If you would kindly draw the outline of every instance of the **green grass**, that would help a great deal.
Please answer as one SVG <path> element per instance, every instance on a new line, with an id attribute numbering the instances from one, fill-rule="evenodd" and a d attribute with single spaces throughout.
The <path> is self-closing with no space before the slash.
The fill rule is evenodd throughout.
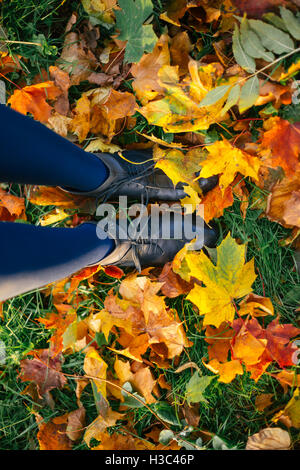
<path id="1" fill-rule="evenodd" d="M 45 297 L 39 290 L 15 298 L 4 303 L 4 320 L 0 320 L 0 338 L 6 345 L 6 363 L 0 367 L 0 449 L 39 449 L 36 437 L 38 428 L 34 413 L 36 406 L 28 395 L 22 394 L 27 385 L 18 379 L 20 362 L 31 349 L 46 348 L 50 333 L 35 321 L 39 317 L 43 317 L 54 309 L 51 297 Z M 299 284 L 299 275 L 296 271 L 292 248 L 280 245 L 280 240 L 285 239 L 290 231 L 260 216 L 260 211 L 248 210 L 246 220 L 241 215 L 237 201 L 219 221 L 220 242 L 230 230 L 233 236 L 248 244 L 247 259 L 255 258 L 255 265 L 259 274 L 254 285 L 254 293 L 271 297 L 276 311 L 284 321 L 296 324 L 295 311 L 298 299 L 292 295 Z M 214 433 L 226 440 L 230 446 L 244 448 L 247 437 L 265 427 L 280 405 L 286 404 L 291 397 L 291 393 L 284 395 L 281 387 L 276 380 L 266 374 L 256 383 L 245 374 L 237 377 L 231 384 L 221 384 L 214 379 L 205 395 L 209 403 L 199 405 L 200 429 Z M 26 74 L 26 84 L 30 84 L 36 75 L 49 68 L 59 56 L 62 47 L 66 23 L 72 11 L 77 11 L 79 24 L 86 16 L 78 1 L 68 1 L 61 7 L 61 0 L 5 0 L 2 6 L 2 18 L 9 40 L 23 43 L 7 43 L 8 50 L 28 59 L 22 61 Z M 210 374 L 201 363 L 207 351 L 204 336 L 201 332 L 202 320 L 189 302 L 180 297 L 167 303 L 176 309 L 185 326 L 189 338 L 194 344 L 181 355 L 180 362 L 163 371 L 172 391 L 163 392 L 161 399 L 171 402 L 176 414 L 180 414 L 186 385 L 191 376 L 191 369 L 176 375 L 175 370 L 182 364 L 193 360 L 205 374 Z M 36 410 L 46 420 L 76 409 L 75 381 L 70 379 L 64 390 L 53 390 L 55 408 L 44 406 Z M 82 287 L 89 294 L 86 300 L 80 304 L 77 313 L 82 318 L 86 317 L 92 304 L 99 308 L 103 308 L 103 301 L 109 288 L 99 284 L 92 292 L 85 283 Z M 139 115 L 135 129 L 122 135 L 121 142 L 136 142 L 136 131 L 151 133 L 168 141 L 174 139 L 172 134 L 165 135 L 162 130 L 154 126 L 149 126 L 144 118 Z M 136 435 L 142 436 L 156 420 L 152 413 L 145 407 L 132 412 Z M 83 375 L 84 353 L 77 353 L 66 356 L 63 371 L 68 374 Z M 83 393 L 82 400 L 86 409 L 88 425 L 97 415 L 92 389 L 89 385 Z M 264 412 L 258 412 L 254 404 L 256 396 L 261 393 L 274 393 L 274 404 Z M 27 214 L 29 223 L 37 224 L 40 217 L 52 208 L 37 207 L 27 203 Z M 104 347 L 99 351 L 112 369 L 113 356 Z M 211 51 L 211 35 L 206 35 L 203 39 L 206 53 Z M 40 39 L 44 37 L 43 49 L 37 46 L 26 44 Z M 15 185 L 11 188 L 14 194 L 22 195 L 23 188 Z M 78 443 L 74 449 L 86 449 L 85 443 Z M 21 77 L 16 73 L 10 77 L 16 83 Z M 72 91 L 73 98 L 81 95 L 78 88 Z M 153 368 L 154 373 L 157 378 L 163 370 Z M 8 84 L 8 94 L 14 90 L 14 85 Z M 100 280 L 107 282 L 108 278 L 101 274 Z M 157 9 L 155 22 L 159 23 Z M 299 437 L 293 433 L 294 442 Z M 278 371 L 273 365 L 271 371 Z"/>

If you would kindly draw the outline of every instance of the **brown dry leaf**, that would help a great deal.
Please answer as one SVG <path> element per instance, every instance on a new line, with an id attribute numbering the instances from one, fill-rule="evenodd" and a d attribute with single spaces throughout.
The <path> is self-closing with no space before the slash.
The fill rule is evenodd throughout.
<path id="1" fill-rule="evenodd" d="M 184 402 L 183 411 L 184 417 L 187 424 L 196 428 L 199 426 L 200 418 L 200 404 L 193 404 L 189 406 L 187 402 L 187 401 Z"/>
<path id="2" fill-rule="evenodd" d="M 285 202 L 284 209 L 283 217 L 285 224 L 295 226 L 300 228 L 300 191 L 293 191 L 288 201 Z"/>
<path id="3" fill-rule="evenodd" d="M 82 406 L 77 409 L 73 411 L 68 414 L 68 418 L 66 432 L 67 435 L 71 441 L 78 441 L 81 437 L 83 433 L 85 425 L 85 417 L 86 413 L 84 407 Z"/>
<path id="4" fill-rule="evenodd" d="M 62 355 L 53 355 L 50 349 L 41 349 L 33 352 L 34 358 L 32 359 L 24 359 L 20 362 L 21 368 L 19 376 L 22 382 L 30 381 L 33 382 L 37 385 L 39 394 L 41 396 L 55 388 L 62 388 L 67 384 L 67 380 L 61 371 L 62 359 Z"/>
<path id="5" fill-rule="evenodd" d="M 47 122 L 51 114 L 52 107 L 48 104 L 46 100 L 54 100 L 63 92 L 51 81 L 35 84 L 33 85 L 27 86 L 21 89 L 16 89 L 7 102 L 15 110 L 25 115 L 28 113 L 32 114 L 35 119 L 44 123 Z"/>
<path id="6" fill-rule="evenodd" d="M 177 26 L 181 26 L 180 25 L 179 19 L 183 17 L 187 10 L 187 0 L 172 0 L 168 2 L 168 3 L 166 12 L 161 14 L 160 17 L 163 20 Z"/>
<path id="7" fill-rule="evenodd" d="M 59 65 L 60 69 L 68 73 L 71 77 L 70 82 L 71 85 L 78 85 L 81 81 L 86 80 L 97 66 L 98 62 L 95 56 L 87 46 L 85 40 L 75 32 L 70 32 L 78 17 L 73 13 L 66 27 L 66 34 L 64 43 L 62 53 L 57 63 Z"/>
<path id="8" fill-rule="evenodd" d="M 26 220 L 25 207 L 25 202 L 24 198 L 18 197 L 11 194 L 7 192 L 0 188 L 0 221 L 14 221 L 17 219 L 21 219 Z"/>
<path id="9" fill-rule="evenodd" d="M 61 416 L 54 418 L 47 423 L 41 423 L 37 434 L 37 438 L 39 442 L 40 450 L 72 450 L 72 442 L 67 435 L 66 431 L 67 429 L 67 425 L 68 415 L 66 414 Z"/>
<path id="10" fill-rule="evenodd" d="M 20 70 L 22 68 L 19 61 L 20 56 L 11 56 L 6 52 L 2 52 L 0 49 L 0 71 L 2 75 L 6 75 L 9 73 Z"/>
<path id="11" fill-rule="evenodd" d="M 291 440 L 288 432 L 280 428 L 266 428 L 249 437 L 246 446 L 246 450 L 288 450 L 291 445 Z"/>
<path id="12" fill-rule="evenodd" d="M 293 175 L 285 178 L 274 186 L 271 193 L 268 198 L 267 205 L 267 211 L 266 211 L 268 218 L 281 224 L 284 226 L 291 227 L 293 226 L 300 227 L 299 211 L 300 207 L 299 193 L 300 191 L 300 168 Z"/>
<path id="13" fill-rule="evenodd" d="M 155 282 L 144 276 L 132 275 L 123 280 L 120 286 L 119 292 L 123 299 L 121 299 L 111 293 L 105 300 L 104 304 L 107 312 L 118 321 L 122 320 L 126 322 L 126 334 L 123 333 L 117 341 L 126 349 L 121 350 L 111 349 L 114 351 L 127 357 L 141 361 L 141 355 L 145 353 L 149 345 L 152 350 L 164 358 L 173 358 L 181 353 L 184 347 L 189 346 L 181 323 L 177 320 L 176 313 L 171 310 L 167 310 L 163 297 L 159 296 L 158 293 L 163 284 Z M 132 328 L 133 335 L 129 333 Z"/>
<path id="14" fill-rule="evenodd" d="M 194 283 L 189 281 L 189 283 L 183 280 L 178 274 L 174 273 L 171 262 L 165 264 L 161 273 L 158 278 L 158 281 L 163 284 L 161 288 L 161 292 L 166 296 L 170 298 L 174 298 L 180 295 L 188 293 L 192 288 Z"/>
<path id="15" fill-rule="evenodd" d="M 56 112 L 54 113 L 52 113 L 52 114 L 48 120 L 47 125 L 47 126 L 55 132 L 63 137 L 67 137 L 70 127 L 72 120 L 72 119 Z"/>
<path id="16" fill-rule="evenodd" d="M 188 35 L 186 31 L 181 31 L 175 35 L 171 40 L 170 46 L 170 50 L 172 65 L 179 65 L 179 76 L 184 75 L 188 73 L 188 65 L 190 58 L 189 53 L 191 52 L 192 46 L 191 42 Z"/>
<path id="17" fill-rule="evenodd" d="M 110 119 L 115 120 L 121 118 L 125 118 L 123 117 L 134 115 L 136 106 L 136 101 L 134 95 L 130 93 L 126 92 L 121 92 L 111 89 L 109 95 L 107 99 L 104 103 L 104 107 L 108 114 Z"/>
<path id="18" fill-rule="evenodd" d="M 54 108 L 56 112 L 66 117 L 69 111 L 69 106 L 68 91 L 71 84 L 69 75 L 58 67 L 54 66 L 49 67 L 50 76 L 56 86 L 61 89 L 62 93 L 58 98 L 55 103 Z"/>
<path id="19" fill-rule="evenodd" d="M 132 66 L 131 71 L 134 78 L 132 85 L 135 92 L 138 98 L 144 106 L 149 100 L 151 100 L 163 93 L 163 89 L 158 80 L 158 72 L 163 65 L 170 65 L 170 54 L 168 44 L 169 39 L 167 35 L 162 35 L 153 50 L 152 53 L 143 55 L 140 61 Z"/>
<path id="20" fill-rule="evenodd" d="M 149 367 L 150 366 L 143 366 L 139 363 L 139 368 L 135 373 L 133 378 L 131 382 L 134 388 L 141 394 L 145 397 L 147 403 L 150 404 L 155 403 L 156 401 L 152 394 L 154 388 L 156 384 L 156 380 L 154 379 Z"/>
<path id="21" fill-rule="evenodd" d="M 258 410 L 261 411 L 268 407 L 272 404 L 272 398 L 275 396 L 272 394 L 261 394 L 257 396 L 255 400 L 255 405 Z"/>

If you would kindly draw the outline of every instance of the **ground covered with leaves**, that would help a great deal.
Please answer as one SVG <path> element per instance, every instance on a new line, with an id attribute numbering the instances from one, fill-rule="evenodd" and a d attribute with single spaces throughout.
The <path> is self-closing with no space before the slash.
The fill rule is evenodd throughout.
<path id="1" fill-rule="evenodd" d="M 9 300 L 1 306 L 0 328 L 1 350 L 0 375 L 0 449 L 228 449 L 299 449 L 300 414 L 298 350 L 300 285 L 299 281 L 300 183 L 300 111 L 297 75 L 300 68 L 300 17 L 298 0 L 214 0 L 208 1 L 94 0 L 1 0 L 0 5 L 0 92 L 10 107 L 29 115 L 88 151 L 121 152 L 126 149 L 152 149 L 156 163 L 175 183 L 184 182 L 187 195 L 183 201 L 197 211 L 197 204 L 204 204 L 204 221 L 216 224 L 219 230 L 218 248 L 195 253 L 185 248 L 163 269 L 147 269 L 140 274 L 115 268 L 90 267 L 45 288 Z M 94 201 L 72 196 L 55 188 L 0 184 L 0 220 L 45 225 L 73 227 L 96 216 Z M 196 179 L 218 175 L 218 185 L 203 196 Z"/>

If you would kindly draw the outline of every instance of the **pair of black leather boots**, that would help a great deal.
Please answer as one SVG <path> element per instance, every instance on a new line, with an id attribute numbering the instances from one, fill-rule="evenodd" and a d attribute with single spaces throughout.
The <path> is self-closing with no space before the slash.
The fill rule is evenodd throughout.
<path id="1" fill-rule="evenodd" d="M 163 211 L 159 216 L 155 238 L 151 229 L 151 215 L 143 219 L 144 227 L 137 234 L 126 239 L 122 239 L 118 234 L 113 236 L 115 243 L 115 249 L 108 256 L 101 260 L 101 265 L 117 265 L 121 267 L 134 266 L 139 270 L 143 267 L 164 265 L 167 261 L 172 261 L 176 253 L 188 242 L 195 238 L 195 249 L 200 249 L 204 246 L 215 247 L 218 235 L 216 229 L 204 223 L 197 224 L 197 216 L 194 216 L 194 231 L 195 237 L 186 236 L 183 227 L 187 219 L 184 214 L 180 217 L 175 217 L 171 210 L 170 216 L 165 218 Z M 175 188 L 172 182 L 165 173 L 155 167 L 151 153 L 144 151 L 128 151 L 123 153 L 124 159 L 117 154 L 110 154 L 102 153 L 96 155 L 105 165 L 109 172 L 108 178 L 101 186 L 90 192 L 84 192 L 73 191 L 69 188 L 63 188 L 70 192 L 106 200 L 118 196 L 126 196 L 132 200 L 137 200 L 147 205 L 148 201 L 178 201 L 186 196 L 184 185 L 179 183 Z M 219 180 L 216 175 L 206 179 L 201 177 L 198 182 L 203 194 L 215 187 Z M 170 224 L 169 231 L 169 238 L 163 238 L 164 223 Z M 175 234 L 182 233 L 180 238 Z"/>

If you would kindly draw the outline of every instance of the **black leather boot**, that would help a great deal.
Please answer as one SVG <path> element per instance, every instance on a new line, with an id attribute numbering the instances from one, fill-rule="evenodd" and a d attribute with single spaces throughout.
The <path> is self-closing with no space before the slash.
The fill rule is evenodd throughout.
<path id="1" fill-rule="evenodd" d="M 85 192 L 75 191 L 70 188 L 61 188 L 71 193 L 100 198 L 107 200 L 112 196 L 125 195 L 132 199 L 163 201 L 176 201 L 185 197 L 184 185 L 180 183 L 174 188 L 173 182 L 161 169 L 154 168 L 155 164 L 152 157 L 152 152 L 146 151 L 139 151 L 129 150 L 122 153 L 126 160 L 120 157 L 117 153 L 113 154 L 106 153 L 94 154 L 105 164 L 109 171 L 109 175 L 106 181 L 100 186 L 92 191 Z M 213 176 L 209 178 L 200 178 L 198 181 L 200 188 L 204 194 L 217 185 L 218 181 L 218 176 Z"/>
<path id="2" fill-rule="evenodd" d="M 218 239 L 218 232 L 215 227 L 209 227 L 200 217 L 192 216 L 175 216 L 171 212 L 169 222 L 164 217 L 164 213 L 161 213 L 154 229 L 151 225 L 153 221 L 153 216 L 147 216 L 141 219 L 139 234 L 131 236 L 129 239 L 121 239 L 119 235 L 115 236 L 109 235 L 115 242 L 115 250 L 99 262 L 103 266 L 112 265 L 116 265 L 120 267 L 135 267 L 140 272 L 142 267 L 158 266 L 162 266 L 169 261 L 172 261 L 177 252 L 183 248 L 185 244 L 195 239 L 192 246 L 192 250 L 200 250 L 204 247 L 215 247 Z M 191 230 L 187 235 L 185 229 L 185 223 L 190 223 Z M 169 236 L 165 238 L 164 233 L 166 227 L 169 227 Z"/>

